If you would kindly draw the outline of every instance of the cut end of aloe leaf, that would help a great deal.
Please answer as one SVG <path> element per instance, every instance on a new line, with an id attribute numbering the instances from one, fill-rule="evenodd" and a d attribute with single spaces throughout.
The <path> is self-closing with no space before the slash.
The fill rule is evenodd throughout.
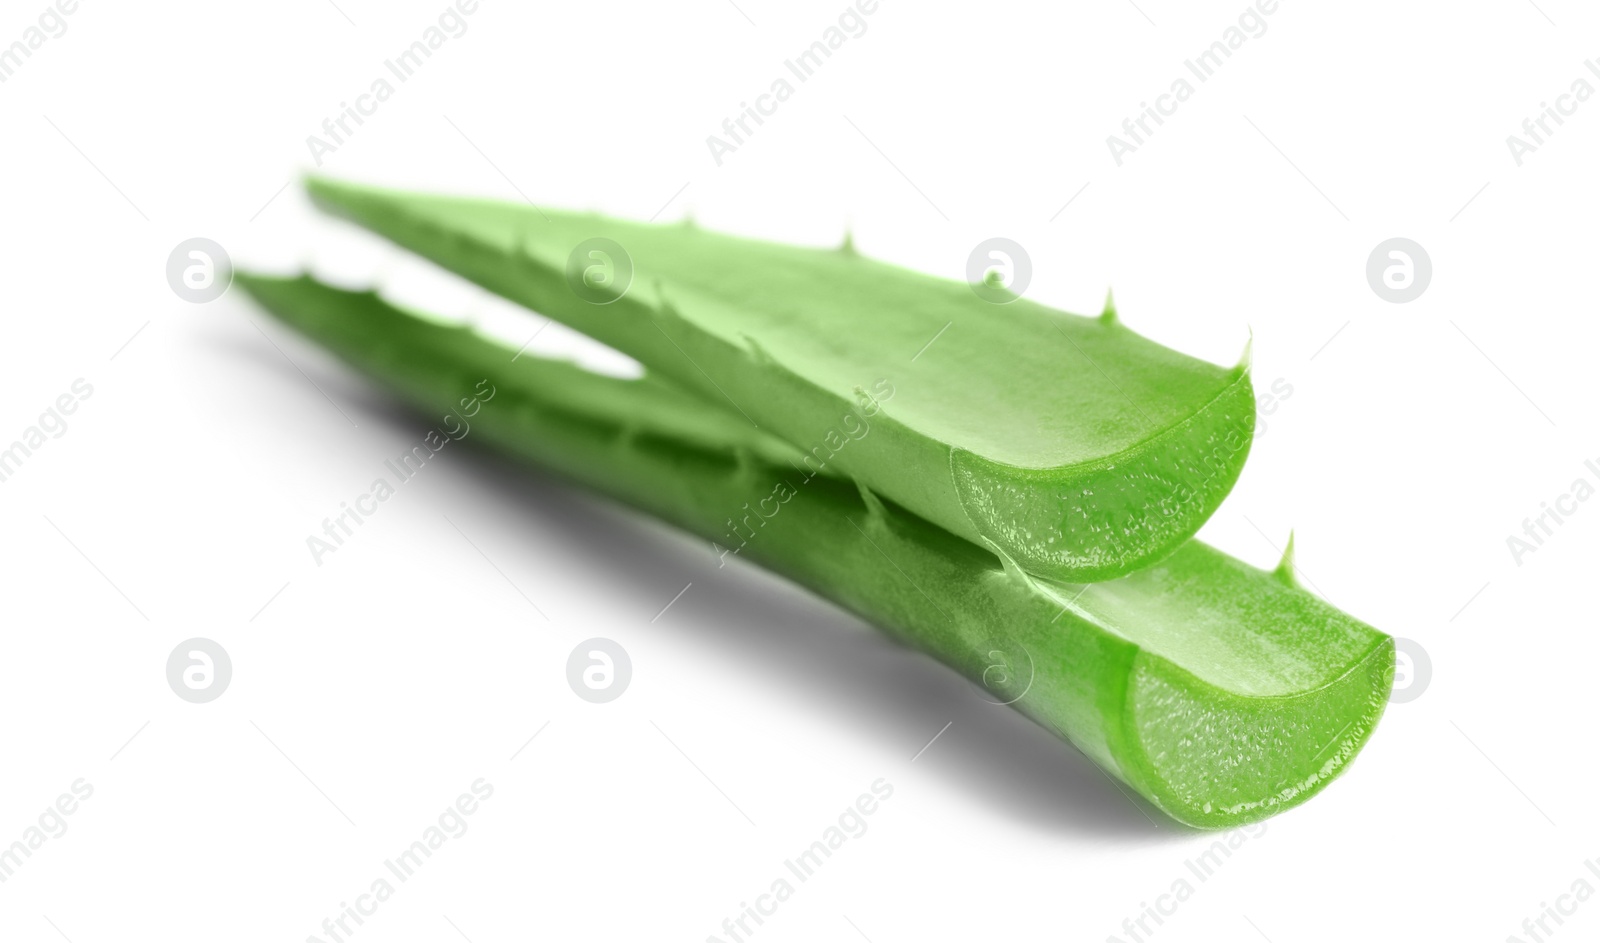
<path id="1" fill-rule="evenodd" d="M 1008 293 L 1000 297 L 962 281 L 931 277 L 838 249 L 788 246 L 676 226 L 646 224 L 509 203 L 405 193 L 311 177 L 306 185 L 315 203 L 496 292 L 624 352 L 660 375 L 739 413 L 808 454 L 810 470 L 859 478 L 876 493 L 971 541 L 992 540 L 1028 570 L 1059 581 L 1084 581 L 1118 576 L 1159 559 L 1196 531 L 1234 484 L 1247 453 L 1256 414 L 1247 370 L 1207 364 L 1146 339 L 1117 322 L 1113 303 L 1098 317 L 1075 316 Z M 632 279 L 591 291 L 575 276 Z"/>
<path id="2" fill-rule="evenodd" d="M 1384 711 L 1394 678 L 1393 639 L 1383 638 L 1339 678 L 1309 692 L 1270 698 L 1232 696 L 1210 689 L 1188 672 L 1157 657 L 1141 658 L 1130 687 L 1130 709 L 1147 789 L 1157 805 L 1178 820 L 1197 827 L 1222 828 L 1260 820 L 1308 800 L 1339 774 L 1364 744 Z"/>
<path id="3" fill-rule="evenodd" d="M 978 534 L 1009 552 L 1023 568 L 1035 573 L 1072 573 L 1074 581 L 1088 582 L 1117 577 L 1168 555 L 1197 531 L 1235 484 L 1252 441 L 1254 394 L 1249 378 L 1241 372 L 1232 385 L 1193 416 L 1133 447 L 1101 461 L 1054 470 L 1003 469 L 963 449 L 952 453 L 952 476 L 964 510 Z"/>
<path id="4" fill-rule="evenodd" d="M 1196 827 L 1219 828 L 1256 821 L 1303 802 L 1328 784 L 1357 753 L 1381 717 L 1393 685 L 1394 640 L 1296 586 L 1193 541 L 1159 565 L 1128 578 L 1092 586 L 1079 603 L 1091 619 L 1135 643 L 1140 649 L 1129 670 L 1122 728 L 1111 749 L 1127 778 L 1172 817 Z"/>

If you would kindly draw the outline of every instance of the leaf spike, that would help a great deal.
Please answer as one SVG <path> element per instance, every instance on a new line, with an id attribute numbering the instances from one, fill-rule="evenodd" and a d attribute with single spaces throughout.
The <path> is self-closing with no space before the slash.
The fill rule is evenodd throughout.
<path id="1" fill-rule="evenodd" d="M 1035 585 L 1032 578 L 1008 552 L 998 544 L 987 537 L 983 537 L 982 541 L 985 546 L 998 557 L 1001 563 L 1003 572 L 1011 579 L 1030 585 Z"/>
<path id="2" fill-rule="evenodd" d="M 748 333 L 740 332 L 738 336 L 747 351 L 756 362 L 769 365 L 777 363 L 774 359 L 760 343 Z"/>
<path id="3" fill-rule="evenodd" d="M 1253 328 L 1246 327 L 1249 332 L 1247 341 L 1240 359 L 1235 368 L 1236 371 L 1246 375 L 1251 373 L 1253 365 Z"/>
<path id="4" fill-rule="evenodd" d="M 887 511 L 879 498 L 859 479 L 852 479 L 857 487 L 868 513 L 869 522 L 881 526 L 887 522 Z"/>
<path id="5" fill-rule="evenodd" d="M 741 445 L 735 447 L 733 451 L 735 460 L 737 481 L 749 481 L 756 477 L 760 466 L 753 452 L 747 447 Z"/>
<path id="6" fill-rule="evenodd" d="M 999 269 L 991 268 L 983 275 L 983 285 L 992 293 L 1005 295 L 1012 299 L 1019 297 L 1016 293 L 1005 281 L 1005 277 Z"/>
<path id="7" fill-rule="evenodd" d="M 1298 588 L 1300 584 L 1295 574 L 1295 556 L 1294 533 L 1292 529 L 1279 563 L 1272 575 L 1285 585 Z"/>
<path id="8" fill-rule="evenodd" d="M 652 309 L 657 317 L 667 320 L 681 320 L 678 312 L 667 294 L 664 281 L 659 277 L 652 279 L 651 285 L 656 297 L 656 302 Z"/>
<path id="9" fill-rule="evenodd" d="M 1112 289 L 1108 285 L 1103 309 L 1099 317 L 1101 323 L 1107 325 L 1113 325 L 1119 323 L 1119 319 L 1114 300 Z"/>
<path id="10" fill-rule="evenodd" d="M 842 241 L 838 248 L 839 252 L 846 255 L 853 255 L 857 254 L 855 245 L 853 239 L 853 232 L 851 228 L 847 226 L 844 233 Z"/>

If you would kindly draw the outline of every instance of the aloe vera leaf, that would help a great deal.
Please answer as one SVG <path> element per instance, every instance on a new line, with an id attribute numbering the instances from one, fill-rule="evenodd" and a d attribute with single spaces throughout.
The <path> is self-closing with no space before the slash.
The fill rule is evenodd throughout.
<path id="1" fill-rule="evenodd" d="M 393 307 L 371 293 L 344 292 L 306 278 L 280 279 L 238 274 L 235 280 L 273 314 L 421 409 L 434 413 L 453 407 L 486 378 L 495 394 L 474 416 L 471 437 L 547 467 L 711 540 L 726 542 L 729 527 L 740 521 L 755 533 L 739 552 L 791 578 L 948 664 L 1076 746 L 1176 820 L 1197 827 L 1222 828 L 1257 820 L 1307 800 L 1347 766 L 1371 733 L 1385 706 L 1394 671 L 1393 640 L 1297 587 L 1285 574 L 1260 571 L 1194 540 L 1151 568 L 1111 581 L 1074 585 L 1029 576 L 996 556 L 832 473 L 810 477 L 790 463 L 798 451 L 670 382 L 647 374 L 637 381 L 601 377 L 570 364 L 522 355 L 462 327 L 442 324 Z"/>
<path id="2" fill-rule="evenodd" d="M 993 544 L 1030 572 L 1065 580 L 1100 580 L 1124 575 L 1173 551 L 1195 533 L 1233 487 L 1253 437 L 1255 410 L 1248 368 L 1217 368 L 1149 341 L 1108 316 L 1072 316 L 1020 298 L 1001 306 L 984 301 L 965 283 L 938 279 L 867 259 L 853 251 L 798 248 L 714 234 L 692 226 L 640 224 L 511 204 L 402 193 L 312 178 L 307 187 L 317 203 L 498 293 L 596 338 L 809 452 L 808 464 L 833 466 L 960 537 Z M 579 296 L 568 281 L 568 257 L 593 237 L 620 244 L 633 265 L 632 288 L 600 305 Z M 891 383 L 895 395 L 859 443 L 839 434 L 842 416 L 859 413 L 879 381 Z"/>

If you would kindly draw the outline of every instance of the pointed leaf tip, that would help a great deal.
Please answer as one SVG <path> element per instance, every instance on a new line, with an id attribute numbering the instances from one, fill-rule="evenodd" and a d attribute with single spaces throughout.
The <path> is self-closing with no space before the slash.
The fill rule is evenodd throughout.
<path id="1" fill-rule="evenodd" d="M 1280 582 L 1291 587 L 1299 587 L 1299 582 L 1295 574 L 1295 552 L 1294 533 L 1292 529 L 1290 534 L 1281 559 L 1272 575 Z"/>
<path id="2" fill-rule="evenodd" d="M 887 510 L 880 500 L 860 478 L 852 478 L 867 510 L 867 519 L 870 524 L 882 526 L 887 520 Z"/>
<path id="3" fill-rule="evenodd" d="M 853 238 L 853 233 L 851 229 L 846 228 L 842 241 L 837 250 L 845 255 L 856 255 L 856 250 Z"/>
<path id="4" fill-rule="evenodd" d="M 1009 578 L 1031 586 L 1033 582 L 1029 575 L 1005 549 L 987 537 L 981 537 L 983 544 L 998 557 L 1003 571 Z"/>
<path id="5" fill-rule="evenodd" d="M 1235 370 L 1247 375 L 1251 373 L 1253 366 L 1253 328 L 1250 328 L 1246 344 Z"/>
<path id="6" fill-rule="evenodd" d="M 769 365 L 776 363 L 774 359 L 758 341 L 748 333 L 740 332 L 738 337 L 748 353 L 756 362 Z"/>
<path id="7" fill-rule="evenodd" d="M 1115 304 L 1112 289 L 1108 286 L 1103 309 L 1099 317 L 1101 324 L 1115 324 L 1119 322 L 1119 318 Z"/>
<path id="8" fill-rule="evenodd" d="M 653 314 L 655 318 L 671 321 L 681 321 L 682 319 L 674 303 L 668 295 L 664 281 L 659 277 L 654 277 L 651 283 L 655 296 L 655 303 L 653 307 Z"/>

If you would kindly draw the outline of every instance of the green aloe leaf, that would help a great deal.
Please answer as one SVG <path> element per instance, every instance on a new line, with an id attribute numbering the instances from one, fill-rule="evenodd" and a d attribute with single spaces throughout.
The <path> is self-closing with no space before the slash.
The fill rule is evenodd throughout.
<path id="1" fill-rule="evenodd" d="M 1232 488 L 1249 450 L 1256 414 L 1247 367 L 1219 368 L 1148 341 L 1107 315 L 1096 318 L 1069 315 L 1018 297 L 1002 305 L 983 300 L 967 283 L 934 278 L 861 257 L 851 249 L 807 249 L 719 235 L 692 226 L 640 224 L 513 204 L 411 194 L 312 179 L 307 184 L 315 202 L 498 293 L 576 328 L 801 448 L 808 466 L 845 473 L 954 534 L 995 548 L 1026 570 L 1057 579 L 1090 581 L 1119 577 L 1168 555 L 1196 532 Z M 851 424 L 865 422 L 881 382 L 896 393 L 858 441 Z"/>
<path id="2" fill-rule="evenodd" d="M 1265 573 L 1194 540 L 1153 566 L 1117 580 L 1074 585 L 1028 575 L 1002 558 L 879 497 L 868 487 L 833 472 L 807 477 L 799 450 L 756 428 L 733 412 L 654 375 L 623 381 L 514 351 L 463 327 L 447 325 L 391 306 L 375 295 L 328 288 L 308 278 L 278 279 L 240 274 L 236 281 L 273 314 L 417 407 L 436 414 L 480 394 L 487 379 L 494 394 L 473 412 L 471 436 L 623 500 L 788 576 L 964 673 L 991 695 L 1059 734 L 1176 820 L 1199 827 L 1222 828 L 1257 820 L 1309 799 L 1347 766 L 1371 733 L 1387 702 L 1395 665 L 1392 639 L 1300 589 L 1284 567 Z"/>

